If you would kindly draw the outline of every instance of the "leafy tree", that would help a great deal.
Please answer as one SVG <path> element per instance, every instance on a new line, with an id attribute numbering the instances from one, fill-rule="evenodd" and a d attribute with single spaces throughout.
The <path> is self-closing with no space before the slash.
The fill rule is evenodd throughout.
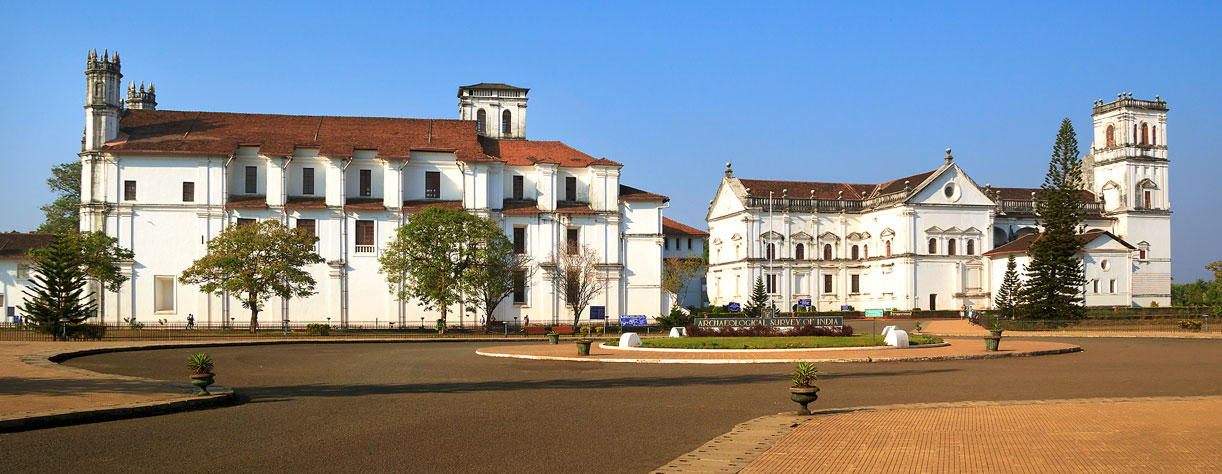
<path id="1" fill-rule="evenodd" d="M 46 180 L 47 184 L 57 196 L 54 201 L 39 208 L 45 213 L 45 221 L 36 231 L 42 233 L 65 234 L 78 232 L 80 225 L 81 184 L 82 166 L 80 160 L 70 162 L 58 165 L 52 168 L 52 177 Z"/>
<path id="2" fill-rule="evenodd" d="M 429 207 L 410 217 L 406 225 L 401 226 L 379 259 L 381 265 L 379 272 L 385 275 L 391 290 L 401 302 L 411 298 L 418 299 L 426 309 L 441 311 L 442 332 L 444 332 L 449 306 L 460 300 L 470 270 L 478 263 L 486 241 L 502 235 L 501 230 L 491 221 L 459 210 Z"/>
<path id="3" fill-rule="evenodd" d="M 485 328 L 493 323 L 495 310 L 505 299 L 513 294 L 516 288 L 518 277 L 528 282 L 534 272 L 529 257 L 515 253 L 512 244 L 494 223 L 487 221 L 491 225 L 484 231 L 487 235 L 475 238 L 482 241 L 483 246 L 478 246 L 474 264 L 464 277 L 465 291 L 480 307 L 486 316 Z"/>
<path id="4" fill-rule="evenodd" d="M 743 308 L 744 315 L 748 317 L 760 317 L 764 309 L 768 304 L 768 299 L 764 284 L 762 277 L 757 277 L 748 303 Z"/>
<path id="5" fill-rule="evenodd" d="M 119 262 L 132 260 L 135 256 L 132 251 L 119 246 L 117 238 L 110 237 L 99 231 L 79 232 L 73 230 L 68 233 L 57 236 L 58 239 L 80 257 L 81 267 L 87 278 L 97 283 L 99 287 L 95 293 L 98 307 L 104 306 L 105 291 L 118 291 L 123 283 L 129 278 L 122 274 Z M 33 257 L 46 252 L 49 249 L 37 249 L 30 252 Z"/>
<path id="6" fill-rule="evenodd" d="M 684 258 L 674 256 L 663 259 L 661 286 L 663 290 L 670 294 L 673 303 L 685 307 L 686 289 L 706 265 L 702 259 L 696 258 Z"/>
<path id="7" fill-rule="evenodd" d="M 246 225 L 232 225 L 208 242 L 208 253 L 181 274 L 182 282 L 190 284 L 198 284 L 203 292 L 219 295 L 230 294 L 236 297 L 251 311 L 250 330 L 252 334 L 258 328 L 258 315 L 266 299 L 273 296 L 287 299 L 313 295 L 316 283 L 314 278 L 301 267 L 325 261 L 314 250 L 318 238 L 298 229 L 289 229 L 278 221 L 269 220 Z"/>
<path id="8" fill-rule="evenodd" d="M 95 305 L 85 297 L 86 277 L 81 256 L 68 239 L 56 238 L 46 249 L 31 256 L 36 274 L 26 291 L 27 299 L 21 309 L 40 332 L 49 333 L 57 340 L 65 336 L 93 314 Z"/>
<path id="9" fill-rule="evenodd" d="M 1214 273 L 1215 276 L 1214 281 L 1215 284 L 1222 283 L 1222 261 L 1217 261 L 1206 265 L 1206 268 Z"/>
<path id="10" fill-rule="evenodd" d="M 1083 188 L 1077 139 L 1070 120 L 1065 118 L 1058 133 L 1047 173 L 1037 203 L 1037 209 L 1044 231 L 1030 246 L 1031 261 L 1026 270 L 1027 280 L 1021 293 L 1022 304 L 1020 313 L 1023 317 L 1032 319 L 1076 320 L 1086 316 L 1082 291 L 1085 280 L 1081 258 L 1078 254 L 1084 244 L 1076 237 L 1081 221 L 1081 193 Z"/>
<path id="11" fill-rule="evenodd" d="M 596 251 L 588 245 L 577 244 L 573 245 L 562 245 L 552 253 L 549 264 L 555 273 L 554 279 L 557 283 L 560 293 L 565 296 L 566 305 L 573 309 L 573 328 L 577 327 L 581 314 L 595 296 L 601 293 L 603 288 L 603 279 L 598 270 L 599 259 Z"/>
<path id="12" fill-rule="evenodd" d="M 1014 310 L 1018 303 L 1018 299 L 1022 288 L 1016 266 L 1015 253 L 1010 253 L 1008 257 L 1007 268 L 996 296 L 994 300 L 994 306 L 998 309 L 1000 316 L 1004 316 L 1010 319 L 1014 318 Z"/>

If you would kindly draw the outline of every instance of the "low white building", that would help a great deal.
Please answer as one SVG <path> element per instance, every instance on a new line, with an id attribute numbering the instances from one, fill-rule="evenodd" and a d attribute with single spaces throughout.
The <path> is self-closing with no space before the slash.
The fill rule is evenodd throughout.
<path id="1" fill-rule="evenodd" d="M 1082 256 L 1085 281 L 1085 288 L 1082 295 L 1086 306 L 1128 306 L 1133 302 L 1131 284 L 1132 268 L 1137 257 L 1137 248 L 1107 231 L 1095 230 L 1077 235 L 1083 244 Z M 983 254 L 989 259 L 991 279 L 990 292 L 994 296 L 1000 288 L 1008 263 L 1008 256 L 1015 254 L 1016 269 L 1021 280 L 1026 281 L 1025 271 L 1031 260 L 1029 248 L 1033 242 L 1045 234 L 1027 234 Z"/>
<path id="2" fill-rule="evenodd" d="M 734 176 L 729 164 L 706 216 L 710 235 L 709 300 L 715 305 L 747 301 L 756 278 L 762 279 L 773 303 L 784 311 L 808 299 L 817 310 L 894 308 L 899 310 L 987 308 L 1003 274 L 984 252 L 1040 231 L 1035 201 L 1039 188 L 998 188 L 978 184 L 953 161 L 949 149 L 942 165 L 937 169 L 877 184 L 740 179 Z M 1166 150 L 1166 102 L 1135 100 L 1124 94 L 1112 103 L 1094 103 L 1094 145 L 1082 164 L 1088 191 L 1083 192 L 1084 231 L 1107 231 L 1116 241 L 1087 252 L 1087 305 L 1170 305 L 1170 212 Z M 1110 254 L 1125 252 L 1126 242 L 1134 242 L 1132 259 Z M 1101 269 L 1106 259 L 1110 270 Z"/>
<path id="3" fill-rule="evenodd" d="M 704 243 L 709 234 L 701 230 L 664 217 L 663 222 L 663 232 L 664 236 L 663 253 L 664 258 L 704 259 Z M 706 269 L 702 269 L 682 292 L 681 298 L 677 298 L 676 304 L 699 307 L 707 306 L 707 292 Z"/>
<path id="4" fill-rule="evenodd" d="M 620 184 L 621 163 L 588 155 L 561 142 L 525 140 L 526 89 L 502 84 L 479 84 L 458 88 L 460 120 L 368 117 L 312 116 L 157 110 L 154 87 L 128 86 L 126 103 L 119 97 L 120 60 L 93 52 L 87 62 L 86 132 L 82 147 L 82 230 L 101 230 L 135 253 L 135 261 L 124 269 L 131 279 L 115 294 L 107 295 L 101 318 L 109 324 L 123 319 L 184 321 L 190 313 L 202 325 L 245 321 L 250 315 L 236 300 L 207 295 L 178 281 L 181 272 L 206 253 L 206 242 L 228 226 L 268 219 L 311 230 L 319 237 L 318 252 L 327 262 L 307 268 L 317 281 L 317 295 L 302 299 L 268 302 L 262 321 L 393 322 L 411 327 L 430 324 L 440 313 L 424 310 L 415 301 L 397 302 L 379 271 L 378 254 L 413 213 L 429 205 L 459 209 L 497 221 L 518 250 L 540 264 L 565 242 L 581 242 L 598 252 L 605 290 L 590 303 L 606 307 L 606 314 L 658 316 L 668 308 L 660 284 L 662 248 L 662 209 L 668 198 Z M 551 271 L 540 270 L 499 308 L 495 318 L 511 322 L 529 317 L 532 323 L 571 321 L 571 312 L 555 288 Z M 456 304 L 450 312 L 452 323 L 462 318 Z M 467 314 L 467 324 L 479 317 Z"/>
<path id="5" fill-rule="evenodd" d="M 10 323 L 15 322 L 17 317 L 24 319 L 22 308 L 26 300 L 26 290 L 30 285 L 32 263 L 29 257 L 29 251 L 47 247 L 54 236 L 48 234 L 23 233 L 0 233 L 0 311 L 4 311 L 0 322 Z"/>

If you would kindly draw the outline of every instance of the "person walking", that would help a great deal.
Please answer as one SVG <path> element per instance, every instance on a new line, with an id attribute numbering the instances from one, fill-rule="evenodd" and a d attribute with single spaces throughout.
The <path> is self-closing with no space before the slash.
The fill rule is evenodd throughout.
<path id="1" fill-rule="evenodd" d="M 193 314 L 189 313 L 187 319 L 187 329 L 193 329 L 195 320 Z"/>

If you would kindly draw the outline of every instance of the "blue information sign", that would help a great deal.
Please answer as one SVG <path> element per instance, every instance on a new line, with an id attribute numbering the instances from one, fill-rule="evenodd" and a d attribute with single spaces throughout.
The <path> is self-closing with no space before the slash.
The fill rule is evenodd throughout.
<path id="1" fill-rule="evenodd" d="M 848 305 L 842 305 L 840 308 L 841 311 L 852 311 L 852 306 Z"/>
<path id="2" fill-rule="evenodd" d="M 620 315 L 620 322 L 621 326 L 630 327 L 643 327 L 648 325 L 646 317 L 643 315 Z"/>
<path id="3" fill-rule="evenodd" d="M 727 310 L 730 312 L 740 312 L 741 310 L 741 305 L 738 303 L 732 302 L 727 305 Z"/>
<path id="4" fill-rule="evenodd" d="M 594 320 L 606 320 L 605 306 L 591 306 L 589 319 Z"/>
<path id="5" fill-rule="evenodd" d="M 812 305 L 812 300 L 810 299 L 799 299 L 798 304 L 799 307 L 811 307 Z"/>

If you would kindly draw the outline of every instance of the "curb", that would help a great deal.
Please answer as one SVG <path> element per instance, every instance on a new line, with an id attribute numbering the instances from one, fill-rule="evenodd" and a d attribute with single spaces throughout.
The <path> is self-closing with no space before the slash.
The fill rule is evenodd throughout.
<path id="1" fill-rule="evenodd" d="M 170 400 L 79 410 L 67 410 L 41 413 L 11 418 L 0 418 L 0 433 L 7 433 L 100 422 L 153 416 L 195 410 L 213 408 L 230 405 L 237 401 L 237 394 L 230 387 L 214 386 L 209 390 L 213 395 L 200 397 L 187 397 Z M 193 388 L 190 384 L 181 383 L 182 389 Z M 152 381 L 153 379 L 142 379 Z"/>
<path id="2" fill-rule="evenodd" d="M 1165 334 L 1111 334 L 1089 333 L 1081 334 L 1063 333 L 1013 332 L 1007 331 L 1002 337 L 1030 337 L 1077 338 L 1132 338 L 1163 339 L 1222 340 L 1222 336 Z M 931 333 L 922 333 L 922 335 L 941 337 L 963 338 L 972 337 L 987 337 L 989 334 L 953 334 Z"/>
<path id="3" fill-rule="evenodd" d="M 876 350 L 902 349 L 898 347 L 888 345 L 880 346 L 840 347 L 806 348 L 755 349 L 688 349 L 641 347 L 629 347 L 609 346 L 604 343 L 597 347 L 610 350 L 631 351 L 662 352 L 707 353 L 763 353 L 809 351 L 827 351 Z M 941 347 L 949 346 L 951 344 L 943 342 L 944 343 L 932 344 L 911 345 L 903 349 L 915 349 Z"/>
<path id="4" fill-rule="evenodd" d="M 605 359 L 557 356 L 546 356 L 485 352 L 481 350 L 476 351 L 477 355 L 492 357 L 574 362 L 629 363 L 673 364 L 756 364 L 809 362 L 832 363 L 858 363 L 924 361 L 991 359 L 1011 357 L 1022 357 L 1082 352 L 1082 347 L 1075 347 L 1024 352 L 1008 352 L 1004 353 L 915 357 L 857 358 L 822 359 L 814 358 L 766 359 L 646 359 L 642 358 L 626 359 Z"/>

